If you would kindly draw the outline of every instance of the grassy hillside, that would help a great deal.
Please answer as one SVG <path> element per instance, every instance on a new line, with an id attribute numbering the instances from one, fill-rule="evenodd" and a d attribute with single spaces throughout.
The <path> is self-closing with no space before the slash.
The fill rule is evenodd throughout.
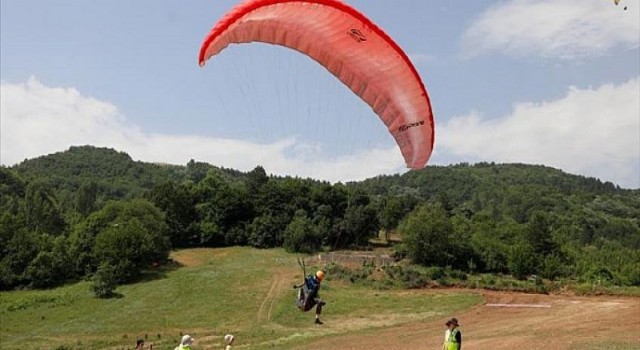
<path id="1" fill-rule="evenodd" d="M 154 349 L 173 349 L 182 334 L 189 334 L 196 338 L 197 349 L 222 349 L 222 338 L 226 332 L 236 335 L 238 349 L 289 349 L 321 337 L 370 331 L 383 326 L 392 326 L 414 321 L 441 318 L 480 303 L 480 295 L 464 293 L 427 293 L 423 291 L 389 290 L 383 291 L 328 279 L 320 293 L 328 302 L 324 317 L 325 325 L 321 327 L 313 325 L 313 315 L 300 313 L 294 306 L 295 291 L 290 287 L 299 281 L 301 275 L 296 263 L 296 256 L 280 250 L 258 250 L 247 248 L 225 248 L 221 249 L 194 249 L 174 252 L 171 258 L 180 263 L 180 267 L 158 272 L 143 282 L 118 287 L 119 297 L 104 300 L 93 297 L 86 281 L 45 291 L 16 291 L 0 293 L 1 340 L 0 349 L 72 349 L 132 349 L 136 338 L 141 337 L 154 344 Z"/>

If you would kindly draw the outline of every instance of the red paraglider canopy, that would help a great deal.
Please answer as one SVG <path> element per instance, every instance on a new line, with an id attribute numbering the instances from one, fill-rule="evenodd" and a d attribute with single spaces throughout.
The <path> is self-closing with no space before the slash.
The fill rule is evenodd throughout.
<path id="1" fill-rule="evenodd" d="M 428 94 L 416 69 L 402 49 L 380 28 L 356 9 L 338 0 L 246 0 L 227 13 L 213 28 L 204 41 L 200 51 L 199 60 L 200 65 L 233 43 L 261 42 L 284 46 L 299 51 L 318 62 L 339 79 L 371 107 L 385 124 L 400 148 L 408 168 L 423 168 L 432 153 L 434 141 L 434 126 L 433 115 Z"/>

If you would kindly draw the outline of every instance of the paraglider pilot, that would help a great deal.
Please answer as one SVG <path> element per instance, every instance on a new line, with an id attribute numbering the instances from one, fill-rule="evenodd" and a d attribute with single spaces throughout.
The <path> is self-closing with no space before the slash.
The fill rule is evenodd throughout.
<path id="1" fill-rule="evenodd" d="M 299 309 L 304 312 L 311 310 L 314 306 L 316 307 L 315 324 L 321 325 L 324 323 L 319 318 L 323 306 L 327 303 L 320 298 L 318 293 L 322 282 L 325 276 L 325 272 L 321 270 L 318 270 L 315 275 L 310 275 L 306 276 L 304 282 L 300 285 L 294 285 L 294 288 L 299 289 L 297 303 Z"/>

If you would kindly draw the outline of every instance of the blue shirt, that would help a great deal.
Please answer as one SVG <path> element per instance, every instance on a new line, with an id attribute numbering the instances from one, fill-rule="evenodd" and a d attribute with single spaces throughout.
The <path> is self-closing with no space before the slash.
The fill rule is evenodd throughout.
<path id="1" fill-rule="evenodd" d="M 310 297 L 312 298 L 316 297 L 320 288 L 320 284 L 316 277 L 312 275 L 308 275 L 305 279 L 305 286 L 304 284 L 306 294 Z"/>

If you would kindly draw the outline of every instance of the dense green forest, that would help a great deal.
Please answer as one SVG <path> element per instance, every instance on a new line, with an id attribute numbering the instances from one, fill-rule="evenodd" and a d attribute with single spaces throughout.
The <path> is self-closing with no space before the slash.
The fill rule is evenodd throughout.
<path id="1" fill-rule="evenodd" d="M 0 167 L 0 289 L 46 288 L 81 279 L 92 279 L 95 295 L 108 295 L 115 285 L 138 280 L 146 269 L 166 263 L 171 248 L 246 245 L 258 248 L 281 247 L 293 252 L 313 252 L 332 249 L 367 249 L 371 238 L 395 232 L 403 239 L 396 247 L 398 259 L 405 258 L 417 265 L 445 267 L 465 273 L 490 273 L 511 275 L 524 280 L 533 275 L 550 280 L 562 279 L 625 286 L 640 286 L 640 191 L 624 189 L 597 179 L 573 175 L 548 167 L 517 164 L 462 164 L 443 167 L 434 166 L 400 175 L 378 177 L 361 182 L 332 184 L 311 179 L 270 176 L 259 166 L 247 173 L 193 161 L 183 166 L 135 162 L 125 153 L 109 149 L 85 146 L 71 148 L 67 151 L 24 161 L 13 167 Z"/>

